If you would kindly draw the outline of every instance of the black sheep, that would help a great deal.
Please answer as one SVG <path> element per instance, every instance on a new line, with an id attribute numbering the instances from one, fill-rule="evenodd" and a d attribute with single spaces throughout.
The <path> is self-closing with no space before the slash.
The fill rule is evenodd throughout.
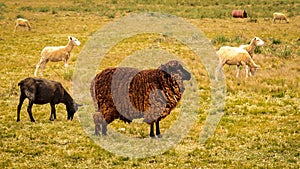
<path id="1" fill-rule="evenodd" d="M 33 78 L 29 77 L 19 82 L 18 85 L 20 88 L 21 93 L 20 96 L 19 104 L 17 108 L 17 122 L 21 121 L 20 120 L 20 111 L 23 103 L 26 98 L 30 99 L 29 100 L 29 103 L 27 109 L 31 122 L 35 122 L 35 121 L 32 115 L 32 108 L 33 104 L 45 104 L 50 103 L 51 107 L 51 111 L 50 120 L 52 121 L 57 118 L 56 117 L 56 112 L 55 105 L 61 103 L 65 104 L 66 106 L 67 111 L 68 115 L 67 119 L 72 120 L 75 113 L 80 105 L 76 103 L 68 93 L 63 87 L 61 83 L 56 81 L 48 80 L 41 78 Z"/>
<path id="2" fill-rule="evenodd" d="M 115 68 L 108 68 L 96 75 L 91 84 L 91 94 L 95 103 L 96 103 L 98 113 L 94 113 L 95 133 L 97 136 L 102 127 L 102 134 L 106 136 L 107 124 L 111 123 L 114 119 L 119 119 L 129 123 L 134 119 L 139 118 L 144 118 L 144 122 L 150 124 L 150 137 L 154 137 L 154 122 L 156 126 L 156 135 L 160 137 L 159 121 L 167 116 L 177 105 L 181 98 L 182 94 L 185 90 L 183 82 L 185 80 L 190 80 L 191 76 L 189 72 L 183 68 L 180 62 L 173 60 L 159 67 L 158 69 L 140 70 L 132 68 L 123 67 Z"/>

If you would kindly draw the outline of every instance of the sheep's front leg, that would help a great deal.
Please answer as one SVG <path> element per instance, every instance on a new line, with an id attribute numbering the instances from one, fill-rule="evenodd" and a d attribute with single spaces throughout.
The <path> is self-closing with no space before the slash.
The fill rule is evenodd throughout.
<path id="1" fill-rule="evenodd" d="M 67 62 L 69 61 L 65 60 L 64 59 L 64 64 L 66 71 L 67 74 L 69 74 L 69 69 L 68 68 L 69 66 Z"/>
<path id="2" fill-rule="evenodd" d="M 249 72 L 247 64 L 245 67 L 246 78 L 248 78 L 248 74 Z"/>
<path id="3" fill-rule="evenodd" d="M 20 120 L 20 111 L 23 103 L 26 97 L 25 96 L 23 92 L 21 92 L 21 93 L 18 106 L 17 109 L 17 122 L 21 121 Z"/>
<path id="4" fill-rule="evenodd" d="M 154 124 L 156 124 L 156 135 L 159 139 L 160 138 L 162 137 L 160 131 L 159 125 L 159 121 L 158 121 Z"/>
<path id="5" fill-rule="evenodd" d="M 33 119 L 32 111 L 33 101 L 29 101 L 28 108 L 27 106 L 27 111 L 31 120 L 31 122 L 35 122 L 34 117 Z"/>
<path id="6" fill-rule="evenodd" d="M 51 112 L 50 117 L 50 121 L 54 121 L 56 118 L 56 113 L 55 104 L 51 103 L 50 106 L 51 104 Z"/>
<path id="7" fill-rule="evenodd" d="M 150 137 L 153 138 L 155 137 L 154 132 L 154 124 L 151 124 L 150 127 Z"/>
<path id="8" fill-rule="evenodd" d="M 236 77 L 237 79 L 239 75 L 239 71 L 240 69 L 238 65 L 236 67 Z"/>

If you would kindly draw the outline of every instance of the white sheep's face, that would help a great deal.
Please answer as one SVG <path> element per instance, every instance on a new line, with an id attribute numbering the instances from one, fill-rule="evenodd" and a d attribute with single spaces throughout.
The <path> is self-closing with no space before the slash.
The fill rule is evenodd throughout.
<path id="1" fill-rule="evenodd" d="M 72 41 L 72 44 L 78 46 L 80 46 L 80 41 L 74 37 L 70 37 L 69 35 L 69 41 Z"/>
<path id="2" fill-rule="evenodd" d="M 260 46 L 264 45 L 264 40 L 263 42 L 260 38 L 256 37 L 254 38 L 256 46 Z"/>

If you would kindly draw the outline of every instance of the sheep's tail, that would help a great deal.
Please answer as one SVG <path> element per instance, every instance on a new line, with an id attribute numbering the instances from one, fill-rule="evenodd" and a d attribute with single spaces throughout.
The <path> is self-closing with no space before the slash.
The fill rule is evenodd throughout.
<path id="1" fill-rule="evenodd" d="M 96 111 L 100 111 L 98 109 L 97 102 L 95 94 L 95 78 L 97 77 L 94 77 L 91 82 L 90 87 L 90 93 L 93 100 L 93 103 Z"/>
<path id="2" fill-rule="evenodd" d="M 22 80 L 18 83 L 18 87 L 19 85 L 20 87 L 24 85 L 24 80 Z"/>

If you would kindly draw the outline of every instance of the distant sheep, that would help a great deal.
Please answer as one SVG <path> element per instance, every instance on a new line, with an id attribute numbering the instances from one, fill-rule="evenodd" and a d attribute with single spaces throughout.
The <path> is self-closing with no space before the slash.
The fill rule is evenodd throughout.
<path id="1" fill-rule="evenodd" d="M 47 62 L 50 61 L 54 62 L 63 61 L 67 72 L 68 74 L 68 61 L 70 57 L 70 54 L 74 46 L 78 46 L 80 45 L 80 41 L 74 37 L 70 37 L 70 36 L 68 37 L 69 41 L 68 44 L 65 46 L 49 46 L 44 48 L 41 53 L 41 58 L 39 62 L 36 66 L 35 73 L 34 71 L 34 76 L 37 76 L 38 69 L 40 68 L 40 74 L 42 77 L 42 70 Z"/>
<path id="2" fill-rule="evenodd" d="M 245 67 L 246 75 L 246 79 L 248 76 L 248 65 L 250 68 L 250 72 L 252 76 L 256 74 L 255 73 L 258 67 L 258 65 L 256 65 L 247 51 L 243 49 L 237 47 L 223 46 L 225 47 L 221 47 L 217 52 L 217 56 L 218 55 L 220 61 L 215 74 L 215 79 L 218 80 L 218 76 L 221 71 L 222 73 L 222 69 L 225 64 L 230 65 L 236 65 L 236 77 L 240 76 L 239 75 L 239 66 L 243 66 Z"/>
<path id="3" fill-rule="evenodd" d="M 52 121 L 57 118 L 56 117 L 56 112 L 55 105 L 61 103 L 65 104 L 66 106 L 68 116 L 67 118 L 68 120 L 72 120 L 75 113 L 80 105 L 76 103 L 75 102 L 72 98 L 59 82 L 44 79 L 40 78 L 29 78 L 19 81 L 18 85 L 20 88 L 21 93 L 20 96 L 19 104 L 17 108 L 17 122 L 21 121 L 20 120 L 20 111 L 23 103 L 26 98 L 30 99 L 29 100 L 29 103 L 27 109 L 31 122 L 35 122 L 35 118 L 34 120 L 32 113 L 32 108 L 33 104 L 45 104 L 50 103 L 51 107 L 51 111 L 50 120 Z"/>
<path id="4" fill-rule="evenodd" d="M 264 45 L 264 41 L 263 41 L 259 38 L 258 37 L 254 37 L 251 41 L 250 44 L 246 45 L 242 45 L 238 47 L 244 49 L 250 54 L 250 55 L 252 59 L 254 55 L 254 51 L 257 46 L 262 46 Z"/>
<path id="5" fill-rule="evenodd" d="M 281 13 L 277 12 L 273 13 L 273 22 L 274 24 L 276 20 L 280 20 L 280 23 L 283 19 L 284 21 L 285 19 L 286 23 L 289 23 L 289 21 L 285 15 Z"/>
<path id="6" fill-rule="evenodd" d="M 185 80 L 190 80 L 191 76 L 189 72 L 183 68 L 180 62 L 173 60 L 155 69 L 143 70 L 141 71 L 137 69 L 125 67 L 113 68 L 108 68 L 96 75 L 91 84 L 91 95 L 96 103 L 98 112 L 94 114 L 95 134 L 99 136 L 99 131 L 102 127 L 102 134 L 106 136 L 107 129 L 107 125 L 117 119 L 130 123 L 133 119 L 144 118 L 144 121 L 150 125 L 150 137 L 155 137 L 154 132 L 154 122 L 156 126 L 156 136 L 160 137 L 159 121 L 167 116 L 178 104 L 185 89 L 183 82 Z"/>
<path id="7" fill-rule="evenodd" d="M 15 26 L 14 33 L 16 31 L 18 26 L 21 26 L 27 28 L 27 30 L 31 31 L 29 30 L 31 30 L 31 26 L 28 20 L 27 19 L 19 18 L 15 20 Z"/>

